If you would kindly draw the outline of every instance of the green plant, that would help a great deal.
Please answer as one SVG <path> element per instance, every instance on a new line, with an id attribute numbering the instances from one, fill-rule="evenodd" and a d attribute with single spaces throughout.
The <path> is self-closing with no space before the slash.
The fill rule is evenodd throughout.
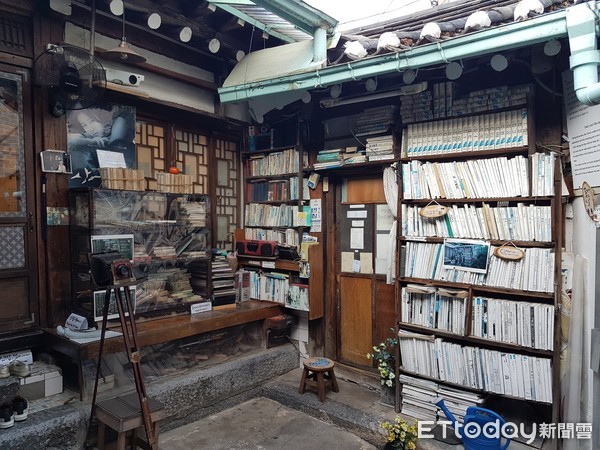
<path id="1" fill-rule="evenodd" d="M 381 428 L 383 428 L 387 434 L 387 448 L 390 448 L 406 450 L 416 450 L 416 444 L 418 441 L 418 436 L 417 423 L 410 425 L 403 419 L 399 416 L 396 416 L 393 422 L 386 421 L 381 424 Z"/>
<path id="2" fill-rule="evenodd" d="M 373 347 L 373 352 L 367 354 L 367 359 L 372 359 L 377 362 L 377 368 L 379 372 L 381 380 L 380 379 L 382 386 L 387 386 L 391 388 L 395 386 L 395 382 L 396 376 L 395 372 L 396 368 L 396 348 L 398 344 L 397 338 L 388 337 L 381 343 Z M 391 331 L 395 335 L 395 330 L 392 327 Z"/>

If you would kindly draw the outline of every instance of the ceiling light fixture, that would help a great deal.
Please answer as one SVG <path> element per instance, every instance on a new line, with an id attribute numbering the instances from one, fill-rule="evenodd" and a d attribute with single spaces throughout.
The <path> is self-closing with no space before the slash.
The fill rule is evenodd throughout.
<path id="1" fill-rule="evenodd" d="M 147 59 L 130 49 L 126 41 L 125 30 L 125 6 L 123 3 L 122 22 L 122 36 L 120 44 L 115 48 L 105 51 L 102 56 L 106 59 L 119 62 L 137 64 L 144 63 Z"/>
<path id="2" fill-rule="evenodd" d="M 457 80 L 461 76 L 463 72 L 463 68 L 462 63 L 456 62 L 450 62 L 446 67 L 446 75 L 449 80 Z"/>
<path id="3" fill-rule="evenodd" d="M 335 99 L 336 99 L 341 95 L 342 89 L 342 85 L 340 84 L 334 84 L 330 89 L 330 96 Z"/>
<path id="4" fill-rule="evenodd" d="M 370 78 L 366 80 L 365 84 L 365 88 L 367 92 L 374 92 L 377 88 L 377 80 L 373 78 Z"/>
<path id="5" fill-rule="evenodd" d="M 408 69 L 403 73 L 402 78 L 404 83 L 408 85 L 414 82 L 417 76 L 417 71 L 412 69 Z"/>
<path id="6" fill-rule="evenodd" d="M 508 66 L 508 62 L 507 58 L 503 55 L 499 54 L 497 54 L 492 57 L 490 62 L 492 67 L 495 71 L 500 72 L 504 71 Z"/>

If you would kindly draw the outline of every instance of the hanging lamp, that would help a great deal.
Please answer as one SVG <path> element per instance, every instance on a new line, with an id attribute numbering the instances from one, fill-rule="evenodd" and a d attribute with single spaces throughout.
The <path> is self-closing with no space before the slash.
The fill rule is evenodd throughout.
<path id="1" fill-rule="evenodd" d="M 130 49 L 126 41 L 125 30 L 125 6 L 123 3 L 122 22 L 122 37 L 118 47 L 105 51 L 102 56 L 108 60 L 125 63 L 138 64 L 144 63 L 147 59 Z"/>

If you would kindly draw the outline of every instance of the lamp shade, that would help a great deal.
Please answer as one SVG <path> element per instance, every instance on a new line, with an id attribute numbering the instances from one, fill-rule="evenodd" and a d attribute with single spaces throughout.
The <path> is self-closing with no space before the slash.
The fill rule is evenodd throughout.
<path id="1" fill-rule="evenodd" d="M 130 49 L 125 39 L 122 39 L 118 47 L 105 51 L 102 55 L 102 57 L 108 60 L 125 63 L 139 64 L 145 62 L 147 59 Z"/>

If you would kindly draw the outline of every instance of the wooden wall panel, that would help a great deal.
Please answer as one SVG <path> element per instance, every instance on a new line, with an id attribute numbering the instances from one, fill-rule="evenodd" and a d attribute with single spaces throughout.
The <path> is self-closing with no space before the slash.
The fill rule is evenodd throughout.
<path id="1" fill-rule="evenodd" d="M 368 278 L 351 277 L 340 275 L 340 296 L 343 300 L 340 305 L 341 361 L 345 362 L 366 365 L 370 364 L 365 355 L 372 350 L 372 280 Z"/>
<path id="2" fill-rule="evenodd" d="M 347 196 L 344 202 L 351 203 L 385 203 L 385 195 L 384 193 L 382 177 L 377 178 L 358 178 L 346 179 L 346 192 Z"/>
<path id="3" fill-rule="evenodd" d="M 390 285 L 381 280 L 375 280 L 375 312 L 374 335 L 374 345 L 384 341 L 386 338 L 395 336 L 389 329 L 395 327 L 395 285 Z"/>

